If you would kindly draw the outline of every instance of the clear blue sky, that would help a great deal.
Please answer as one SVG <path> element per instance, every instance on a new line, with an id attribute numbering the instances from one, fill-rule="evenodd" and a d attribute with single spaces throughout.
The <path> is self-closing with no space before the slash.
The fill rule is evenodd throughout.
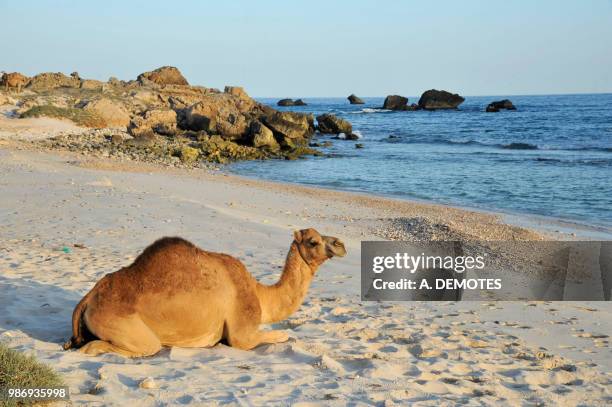
<path id="1" fill-rule="evenodd" d="M 24 72 L 29 75 L 44 71 L 78 72 L 84 77 L 106 80 L 111 76 L 132 80 L 138 73 L 164 65 L 177 65 L 192 84 L 222 88 L 225 84 L 243 85 L 251 95 L 280 97 L 343 96 L 353 92 L 363 96 L 381 96 L 392 93 L 416 95 L 429 88 L 442 88 L 468 95 L 485 95 L 612 92 L 612 0 L 412 1 L 336 1 L 332 0 L 284 1 L 247 0 L 241 1 L 54 1 L 0 0 L 0 70 Z"/>

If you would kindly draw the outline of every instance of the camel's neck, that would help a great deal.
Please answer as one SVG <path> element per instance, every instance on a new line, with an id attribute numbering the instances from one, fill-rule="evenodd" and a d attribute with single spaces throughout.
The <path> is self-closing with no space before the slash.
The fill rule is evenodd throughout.
<path id="1" fill-rule="evenodd" d="M 285 266 L 279 281 L 276 284 L 269 286 L 257 283 L 257 295 L 259 299 L 262 311 L 262 318 L 261 323 L 271 323 L 280 321 L 286 318 L 298 309 L 306 295 L 308 289 L 314 274 L 316 270 L 316 266 L 311 267 L 306 263 L 300 254 L 295 243 L 292 243 L 286 261 Z"/>

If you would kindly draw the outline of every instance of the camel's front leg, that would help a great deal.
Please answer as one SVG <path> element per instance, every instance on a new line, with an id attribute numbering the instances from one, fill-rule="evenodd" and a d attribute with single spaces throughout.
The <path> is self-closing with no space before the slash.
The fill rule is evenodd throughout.
<path id="1" fill-rule="evenodd" d="M 245 350 L 250 350 L 262 344 L 269 343 L 269 344 L 285 342 L 289 339 L 289 335 L 284 331 L 278 330 L 264 331 L 258 330 L 256 326 L 255 329 L 248 327 L 235 327 L 227 326 L 226 338 L 230 346 Z"/>

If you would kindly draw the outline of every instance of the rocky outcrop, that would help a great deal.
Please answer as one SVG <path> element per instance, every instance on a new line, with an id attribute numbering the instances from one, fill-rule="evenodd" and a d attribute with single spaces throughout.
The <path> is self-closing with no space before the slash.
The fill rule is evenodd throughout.
<path id="1" fill-rule="evenodd" d="M 352 94 L 347 97 L 348 101 L 349 99 L 350 104 L 365 104 L 365 103 L 362 99 L 358 97 L 354 94 Z"/>
<path id="2" fill-rule="evenodd" d="M 210 134 L 217 134 L 229 139 L 240 139 L 248 134 L 249 124 L 250 120 L 247 116 L 251 110 L 255 107 L 256 102 L 250 98 L 239 98 L 228 93 L 223 93 L 215 94 L 201 95 L 200 101 L 187 108 L 185 112 L 185 121 L 188 129 L 198 131 L 205 131 Z"/>
<path id="3" fill-rule="evenodd" d="M 256 120 L 252 122 L 250 128 L 250 132 L 252 139 L 252 143 L 253 147 L 259 148 L 263 148 L 267 149 L 271 151 L 278 151 L 280 148 L 280 146 L 274 137 L 272 130 L 271 130 L 260 122 Z"/>
<path id="4" fill-rule="evenodd" d="M 128 127 L 128 132 L 135 137 L 148 137 L 154 133 L 169 136 L 174 136 L 177 132 L 177 116 L 175 111 L 167 109 L 166 110 L 158 109 L 145 111 L 145 113 L 132 119 Z"/>
<path id="5" fill-rule="evenodd" d="M 168 66 L 164 66 L 149 72 L 145 72 L 139 75 L 137 79 L 140 83 L 146 83 L 146 81 L 150 81 L 156 84 L 161 85 L 190 85 L 181 73 L 176 67 Z"/>
<path id="6" fill-rule="evenodd" d="M 278 107 L 279 106 L 284 106 L 282 107 L 291 106 L 306 106 L 307 104 L 301 99 L 291 100 L 293 99 L 282 99 L 277 102 Z"/>
<path id="7" fill-rule="evenodd" d="M 498 112 L 502 109 L 509 110 L 516 110 L 516 108 L 510 100 L 506 99 L 499 101 L 495 101 L 489 104 L 486 108 L 486 112 Z"/>
<path id="8" fill-rule="evenodd" d="M 352 125 L 347 121 L 332 114 L 323 114 L 316 117 L 318 125 L 318 129 L 320 133 L 327 134 L 338 134 L 343 133 L 347 135 L 352 134 Z"/>
<path id="9" fill-rule="evenodd" d="M 105 98 L 91 101 L 85 103 L 84 110 L 94 114 L 104 120 L 108 127 L 127 127 L 130 122 L 130 117 L 129 113 L 122 103 Z"/>
<path id="10" fill-rule="evenodd" d="M 282 146 L 286 148 L 295 148 L 296 146 L 305 144 L 314 131 L 313 126 L 313 118 L 308 115 L 292 112 L 280 112 L 276 111 L 262 118 L 265 125 L 273 131 L 276 140 L 280 142 Z"/>
<path id="11" fill-rule="evenodd" d="M 33 76 L 28 83 L 27 88 L 34 91 L 41 91 L 64 87 L 71 88 L 79 88 L 81 84 L 80 80 L 73 77 L 67 76 L 62 73 L 56 72 L 58 73 L 43 73 Z"/>
<path id="12" fill-rule="evenodd" d="M 423 93 L 417 105 L 422 109 L 428 110 L 449 109 L 456 109 L 465 99 L 459 95 L 448 92 L 443 90 L 439 91 L 439 90 L 432 89 Z"/>
<path id="13" fill-rule="evenodd" d="M 97 80 L 85 79 L 81 79 L 80 82 L 80 87 L 81 89 L 92 90 L 100 90 L 103 88 L 104 84 L 103 82 Z"/>
<path id="14" fill-rule="evenodd" d="M 390 95 L 385 98 L 382 108 L 388 110 L 408 110 L 408 103 L 409 99 L 405 97 L 397 95 Z"/>
<path id="15" fill-rule="evenodd" d="M 240 99 L 251 99 L 245 91 L 243 87 L 233 86 L 225 86 L 224 93 L 226 93 L 237 97 Z"/>

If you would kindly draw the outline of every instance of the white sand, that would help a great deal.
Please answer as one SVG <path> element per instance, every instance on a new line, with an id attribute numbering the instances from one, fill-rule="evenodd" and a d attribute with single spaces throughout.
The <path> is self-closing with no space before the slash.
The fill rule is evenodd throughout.
<path id="1" fill-rule="evenodd" d="M 31 352 L 66 376 L 74 404 L 133 406 L 185 404 L 275 405 L 279 404 L 324 405 L 368 404 L 475 405 L 606 405 L 612 400 L 612 354 L 607 337 L 612 331 L 612 307 L 610 303 L 478 302 L 448 303 L 362 303 L 359 299 L 359 240 L 375 240 L 371 225 L 378 218 L 391 216 L 395 209 L 371 206 L 351 195 L 247 181 L 232 177 L 175 171 L 125 172 L 85 168 L 74 155 L 48 154 L 15 149 L 9 142 L 0 143 L 0 339 L 16 350 Z M 60 347 L 70 335 L 70 317 L 74 306 L 101 276 L 131 262 L 144 247 L 163 235 L 180 235 L 208 250 L 227 252 L 241 259 L 255 276 L 268 283 L 278 278 L 293 228 L 314 227 L 326 234 L 340 237 L 346 242 L 349 255 L 323 265 L 300 311 L 275 328 L 287 329 L 292 339 L 288 343 L 263 346 L 248 352 L 219 345 L 209 349 L 165 349 L 155 357 L 132 360 L 112 355 L 89 357 Z M 438 206 L 441 214 L 456 211 Z M 76 243 L 86 245 L 83 249 L 71 247 Z"/>

